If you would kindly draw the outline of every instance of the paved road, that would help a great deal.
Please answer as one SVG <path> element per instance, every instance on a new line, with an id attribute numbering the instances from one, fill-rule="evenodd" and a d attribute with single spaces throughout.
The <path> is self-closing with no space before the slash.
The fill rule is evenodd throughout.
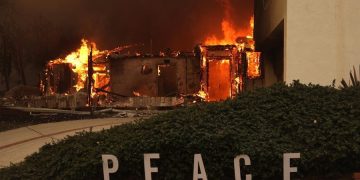
<path id="1" fill-rule="evenodd" d="M 108 118 L 106 119 L 80 120 L 74 121 L 69 121 L 53 123 L 42 124 L 20 128 L 3 132 L 0 132 L 0 168 L 8 166 L 12 163 L 17 163 L 23 161 L 25 157 L 34 153 L 38 151 L 40 147 L 55 140 L 61 140 L 67 136 L 71 136 L 78 132 L 87 131 L 98 131 L 110 128 L 110 127 L 134 121 L 137 118 Z"/>

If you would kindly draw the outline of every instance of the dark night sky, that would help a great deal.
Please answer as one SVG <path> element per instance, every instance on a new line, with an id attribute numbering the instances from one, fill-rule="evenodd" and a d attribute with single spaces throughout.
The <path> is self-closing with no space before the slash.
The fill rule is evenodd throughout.
<path id="1" fill-rule="evenodd" d="M 18 11 L 22 16 L 36 18 L 40 16 L 47 21 L 59 31 L 69 35 L 69 37 L 65 37 L 64 43 L 76 41 L 82 37 L 94 40 L 98 43 L 100 49 L 107 49 L 116 47 L 123 44 L 140 43 L 148 47 L 151 38 L 153 41 L 154 49 L 163 49 L 168 47 L 174 49 L 187 50 L 191 50 L 195 44 L 202 42 L 207 35 L 214 34 L 221 35 L 221 29 L 220 24 L 224 14 L 224 10 L 221 0 L 14 0 L 17 4 Z M 232 14 L 234 21 L 239 28 L 247 27 L 251 15 L 253 11 L 253 0 L 229 0 L 234 10 Z"/>

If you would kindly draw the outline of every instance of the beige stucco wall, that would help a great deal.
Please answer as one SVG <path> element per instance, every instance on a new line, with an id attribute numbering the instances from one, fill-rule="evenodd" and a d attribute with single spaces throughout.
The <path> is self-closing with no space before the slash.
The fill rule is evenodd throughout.
<path id="1" fill-rule="evenodd" d="M 354 65 L 358 66 L 360 62 L 360 0 L 287 0 L 287 8 L 285 18 L 285 53 L 284 55 L 285 67 L 284 71 L 285 81 L 290 82 L 295 79 L 299 79 L 305 83 L 318 83 L 324 85 L 330 85 L 335 78 L 338 84 L 343 77 L 349 80 L 349 74 L 350 68 Z"/>

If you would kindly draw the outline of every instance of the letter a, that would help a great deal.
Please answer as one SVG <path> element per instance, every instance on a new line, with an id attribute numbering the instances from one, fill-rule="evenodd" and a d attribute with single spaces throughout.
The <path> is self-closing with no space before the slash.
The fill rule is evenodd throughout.
<path id="1" fill-rule="evenodd" d="M 207 180 L 207 177 L 204 165 L 201 154 L 195 154 L 194 157 L 194 163 L 193 176 L 193 180 L 199 180 L 197 179 Z M 200 169 L 200 175 L 199 172 L 199 167 Z"/>

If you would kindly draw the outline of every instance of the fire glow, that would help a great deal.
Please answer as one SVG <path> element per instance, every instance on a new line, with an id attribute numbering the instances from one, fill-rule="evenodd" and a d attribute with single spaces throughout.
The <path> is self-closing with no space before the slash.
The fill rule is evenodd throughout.
<path id="1" fill-rule="evenodd" d="M 234 23 L 229 19 L 224 19 L 221 24 L 223 34 L 223 38 L 218 38 L 217 36 L 213 35 L 210 36 L 206 38 L 205 43 L 205 45 L 225 45 L 238 44 L 238 42 L 236 42 L 236 39 L 240 37 L 246 37 L 249 39 L 253 39 L 254 18 L 255 17 L 251 17 L 250 21 L 250 25 L 248 29 L 244 30 L 238 29 L 236 29 Z"/>
<path id="2" fill-rule="evenodd" d="M 204 39 L 203 45 L 199 45 L 200 51 L 192 52 L 193 56 L 200 59 L 195 60 L 200 63 L 200 69 L 196 72 L 201 72 L 199 76 L 200 82 L 196 86 L 194 90 L 188 94 L 199 97 L 204 101 L 221 101 L 235 96 L 239 93 L 245 90 L 246 80 L 259 78 L 261 74 L 260 67 L 260 53 L 255 51 L 255 43 L 253 39 L 254 17 L 249 18 L 250 22 L 247 27 L 242 29 L 237 27 L 231 15 L 232 10 L 229 0 L 222 0 L 225 5 L 225 15 L 219 27 L 224 34 L 220 37 L 211 35 Z M 45 71 L 45 78 L 41 84 L 41 88 L 45 94 L 51 95 L 58 94 L 72 94 L 80 91 L 87 92 L 93 97 L 98 94 L 114 93 L 110 86 L 110 61 L 106 60 L 112 54 L 119 55 L 121 51 L 137 45 L 124 46 L 108 51 L 102 51 L 98 50 L 95 43 L 83 39 L 80 48 L 66 56 L 55 60 L 51 60 L 47 65 Z M 162 70 L 168 66 L 167 64 L 157 65 L 157 79 L 154 81 L 160 81 L 164 73 Z M 142 97 L 147 94 L 134 88 L 129 96 L 134 97 Z M 180 54 L 172 55 L 166 55 L 161 52 L 159 57 L 171 56 L 178 57 Z M 135 57 L 142 58 L 146 57 L 147 55 L 142 56 L 136 52 Z M 146 66 L 142 66 L 141 71 L 145 71 Z M 131 56 L 129 51 L 124 57 Z M 93 62 L 89 65 L 89 59 Z M 115 92 L 122 95 L 123 92 Z M 92 58 L 89 57 L 91 53 Z M 168 86 L 163 88 L 170 88 Z"/>
<path id="3" fill-rule="evenodd" d="M 213 35 L 208 36 L 204 41 L 204 45 L 199 48 L 202 53 L 201 61 L 202 77 L 200 90 L 196 95 L 206 101 L 218 101 L 233 97 L 238 93 L 245 89 L 245 79 L 255 79 L 261 77 L 260 57 L 260 53 L 255 51 L 255 43 L 253 39 L 254 23 L 254 16 L 250 18 L 248 27 L 243 29 L 237 28 L 232 17 L 233 10 L 229 0 L 222 0 L 224 7 L 225 14 L 221 23 L 222 37 L 220 37 Z M 243 67 L 246 63 L 246 68 Z M 243 70 L 247 73 L 242 73 Z"/>
<path id="4" fill-rule="evenodd" d="M 88 78 L 88 64 L 90 52 L 92 52 L 92 59 L 95 59 L 93 67 L 93 71 L 94 71 L 92 79 L 93 79 L 93 88 L 100 88 L 104 86 L 109 83 L 109 78 L 107 69 L 106 64 L 102 63 L 96 63 L 96 59 L 107 54 L 109 51 L 102 51 L 98 50 L 95 43 L 91 43 L 83 38 L 82 40 L 81 47 L 77 50 L 67 55 L 64 59 L 60 58 L 55 60 L 51 60 L 47 65 L 48 69 L 55 65 L 64 64 L 69 64 L 73 73 L 74 73 L 73 82 L 76 93 L 77 92 L 85 88 L 87 84 Z M 49 92 L 52 94 L 53 92 Z"/>
<path id="5" fill-rule="evenodd" d="M 246 55 L 248 60 L 247 65 L 247 71 L 248 77 L 252 79 L 257 78 L 261 75 L 260 68 L 260 52 L 247 52 Z"/>
<path id="6" fill-rule="evenodd" d="M 230 0 L 221 0 L 224 10 L 224 15 L 223 19 L 221 23 L 221 29 L 223 33 L 223 37 L 222 38 L 216 37 L 218 36 L 212 35 L 208 36 L 205 41 L 205 45 L 235 45 L 240 43 L 238 41 L 237 43 L 237 38 L 242 37 L 246 37 L 249 39 L 253 39 L 254 20 L 254 16 L 250 17 L 250 22 L 248 27 L 246 28 L 241 29 L 236 27 L 236 24 L 233 18 L 234 16 L 235 11 Z"/>

